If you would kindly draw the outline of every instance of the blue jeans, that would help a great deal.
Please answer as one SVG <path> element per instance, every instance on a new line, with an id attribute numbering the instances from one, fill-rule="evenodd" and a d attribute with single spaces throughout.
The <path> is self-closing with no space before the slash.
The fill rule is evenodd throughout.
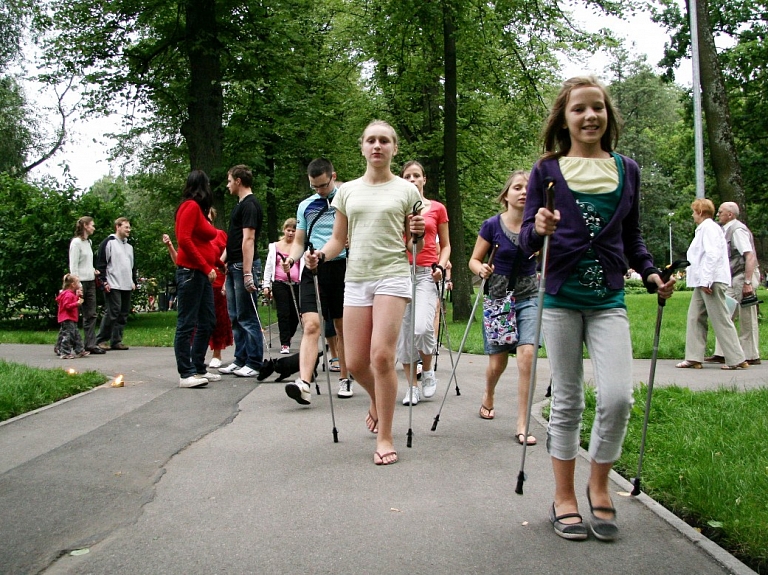
<path id="1" fill-rule="evenodd" d="M 235 356 L 234 363 L 239 366 L 247 366 L 255 370 L 259 370 L 263 362 L 263 334 L 260 320 L 257 311 L 258 292 L 249 293 L 245 288 L 242 262 L 229 264 L 226 280 L 227 303 L 229 316 L 231 321 L 235 348 Z M 258 279 L 261 274 L 261 265 L 260 260 L 254 260 L 253 265 L 254 281 L 257 286 L 259 285 Z"/>
<path id="2" fill-rule="evenodd" d="M 213 291 L 211 284 L 208 278 L 202 271 L 179 267 L 176 272 L 177 292 L 177 306 L 178 314 L 174 345 L 177 367 L 180 377 L 185 378 L 193 375 L 206 373 L 205 358 L 208 342 L 216 323 L 214 310 Z"/>

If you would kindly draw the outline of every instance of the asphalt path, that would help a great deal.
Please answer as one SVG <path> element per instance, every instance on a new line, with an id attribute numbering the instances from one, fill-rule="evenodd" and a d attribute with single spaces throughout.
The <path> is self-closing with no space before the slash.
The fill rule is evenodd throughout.
<path id="1" fill-rule="evenodd" d="M 540 444 L 527 449 L 525 495 L 514 494 L 522 449 L 513 439 L 516 404 L 516 372 L 513 359 L 497 390 L 495 421 L 479 419 L 486 358 L 464 354 L 456 372 L 462 395 L 449 389 L 436 432 L 429 431 L 444 395 L 450 364 L 446 351 L 441 354 L 438 395 L 413 407 L 413 448 L 405 447 L 410 411 L 398 403 L 395 425 L 399 464 L 379 468 L 371 463 L 376 440 L 363 425 L 369 400 L 357 385 L 354 398 L 333 400 L 339 442 L 334 444 L 325 373 L 320 372 L 321 396 L 313 395 L 312 406 L 302 407 L 285 396 L 283 384 L 229 376 L 202 389 L 179 389 L 172 348 L 135 348 L 64 362 L 53 355 L 50 346 L 0 345 L 0 358 L 38 366 L 97 370 L 110 379 L 124 373 L 124 388 L 102 387 L 0 425 L 0 574 L 168 573 L 564 573 L 752 573 L 748 568 L 644 496 L 629 498 L 630 485 L 616 475 L 612 484 L 621 530 L 620 540 L 607 545 L 593 539 L 580 543 L 558 539 L 546 517 L 554 489 L 541 420 L 531 424 Z M 740 372 L 724 372 L 713 366 L 698 370 L 675 370 L 673 361 L 663 360 L 657 368 L 656 385 L 675 383 L 699 389 L 728 385 L 743 388 L 765 385 L 768 372 L 762 365 Z M 589 515 L 584 489 L 590 467 L 585 457 L 578 458 L 575 472 L 583 514 Z M 541 360 L 535 402 L 541 402 L 549 375 L 547 360 Z M 636 381 L 647 381 L 649 361 L 636 361 L 632 371 Z M 590 365 L 586 361 L 585 379 L 591 379 Z"/>

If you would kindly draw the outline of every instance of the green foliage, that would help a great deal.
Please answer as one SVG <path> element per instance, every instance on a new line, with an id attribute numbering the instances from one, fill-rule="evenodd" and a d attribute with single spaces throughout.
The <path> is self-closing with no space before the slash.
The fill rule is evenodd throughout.
<path id="1" fill-rule="evenodd" d="M 62 277 L 68 270 L 68 251 L 76 220 L 83 215 L 92 215 L 99 230 L 111 229 L 121 202 L 116 201 L 109 205 L 96 198 L 85 196 L 77 197 L 74 189 L 38 188 L 0 172 L 0 318 L 16 317 L 25 310 L 32 310 L 32 314 L 55 317 L 55 296 L 61 288 Z"/>

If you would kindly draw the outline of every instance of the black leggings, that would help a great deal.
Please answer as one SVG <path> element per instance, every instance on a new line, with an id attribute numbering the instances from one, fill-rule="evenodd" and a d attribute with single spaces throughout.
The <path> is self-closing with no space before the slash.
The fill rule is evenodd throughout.
<path id="1" fill-rule="evenodd" d="M 299 299 L 299 292 L 298 285 L 294 284 L 292 287 L 286 283 L 275 281 L 272 285 L 272 293 L 275 301 L 277 316 L 280 341 L 281 345 L 290 346 L 291 340 L 297 329 L 299 321 L 291 294 L 291 289 L 293 289 L 297 303 Z"/>

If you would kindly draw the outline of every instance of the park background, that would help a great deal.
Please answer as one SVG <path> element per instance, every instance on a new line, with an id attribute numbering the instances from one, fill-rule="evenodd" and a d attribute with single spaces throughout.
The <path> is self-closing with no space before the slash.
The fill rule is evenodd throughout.
<path id="1" fill-rule="evenodd" d="M 97 220 L 96 243 L 108 234 L 117 215 L 129 216 L 138 265 L 148 291 L 162 291 L 173 270 L 158 238 L 173 229 L 173 216 L 188 169 L 202 168 L 212 177 L 222 228 L 233 203 L 224 186 L 227 167 L 242 162 L 252 167 L 256 178 L 254 188 L 267 217 L 259 248 L 261 255 L 308 192 L 304 167 L 314 156 L 330 157 L 342 182 L 360 176 L 364 166 L 356 139 L 373 117 L 391 121 L 400 136 L 399 162 L 418 158 L 427 168 L 426 194 L 445 203 L 449 211 L 454 267 L 453 320 L 469 318 L 472 291 L 466 263 L 480 223 L 498 210 L 493 200 L 510 170 L 530 167 L 541 152 L 540 131 L 550 103 L 571 63 L 601 50 L 607 66 L 599 71 L 626 121 L 618 151 L 637 160 L 642 170 L 641 226 L 657 265 L 684 254 L 694 231 L 688 207 L 695 194 L 692 91 L 673 80 L 690 47 L 687 13 L 677 2 L 497 2 L 337 0 L 256 3 L 227 0 L 162 1 L 126 0 L 96 4 L 84 1 L 7 0 L 0 11 L 0 30 L 6 40 L 0 52 L 0 91 L 3 101 L 0 144 L 0 259 L 0 316 L 50 315 L 76 218 L 88 213 Z M 736 200 L 756 238 L 758 256 L 762 256 L 766 234 L 765 121 L 765 6 L 759 2 L 698 2 L 703 102 L 706 122 L 706 194 L 715 201 Z M 110 162 L 112 172 L 84 190 L 69 176 L 36 176 L 35 167 L 55 159 L 79 120 L 110 115 L 119 120 Z M 596 27 L 608 14 L 627 20 L 643 9 L 669 34 L 662 61 L 650 62 L 610 30 Z M 23 80 L 32 77 L 57 95 L 58 122 L 34 108 L 34 95 L 24 92 Z"/>

